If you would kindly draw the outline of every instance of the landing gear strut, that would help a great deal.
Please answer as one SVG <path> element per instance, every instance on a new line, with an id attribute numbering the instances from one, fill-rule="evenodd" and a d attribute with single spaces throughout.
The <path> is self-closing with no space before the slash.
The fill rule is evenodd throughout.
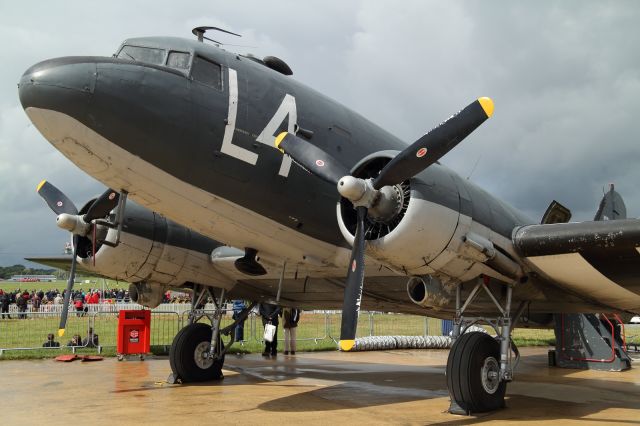
<path id="1" fill-rule="evenodd" d="M 217 298 L 212 288 L 198 285 L 194 285 L 192 301 L 192 309 L 189 315 L 189 324 L 179 331 L 175 337 L 170 349 L 169 358 L 172 372 L 167 381 L 173 384 L 179 382 L 183 383 L 219 380 L 223 378 L 222 370 L 226 353 L 234 342 L 235 338 L 233 331 L 238 323 L 244 321 L 255 305 L 255 302 L 241 312 L 233 323 L 226 327 L 221 329 L 220 324 L 225 311 L 224 306 L 226 302 L 226 292 L 223 288 Z M 207 296 L 212 299 L 214 306 L 214 311 L 206 311 L 199 307 L 204 306 Z M 204 317 L 210 320 L 211 326 L 205 323 L 197 322 Z M 230 336 L 230 341 L 225 345 L 222 340 L 223 335 Z"/>
<path id="2" fill-rule="evenodd" d="M 456 291 L 456 311 L 453 334 L 455 341 L 450 351 L 446 367 L 447 383 L 451 400 L 449 413 L 469 415 L 473 413 L 485 412 L 503 408 L 507 382 L 513 381 L 513 371 L 519 362 L 520 356 L 517 348 L 510 337 L 514 322 L 511 317 L 512 285 L 507 286 L 504 307 L 487 286 L 487 281 L 481 277 L 462 305 L 462 284 L 458 284 Z M 480 290 L 484 290 L 499 311 L 499 315 L 494 318 L 464 316 L 464 313 L 477 296 Z M 492 326 L 496 333 L 497 338 L 481 332 L 464 333 L 466 329 L 477 323 L 484 323 Z M 526 302 L 522 302 L 513 318 L 518 319 L 526 306 Z M 515 354 L 515 362 L 511 354 Z"/>

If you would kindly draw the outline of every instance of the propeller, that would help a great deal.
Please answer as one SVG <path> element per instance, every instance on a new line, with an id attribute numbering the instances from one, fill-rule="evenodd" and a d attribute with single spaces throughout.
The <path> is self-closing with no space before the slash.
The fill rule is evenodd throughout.
<path id="1" fill-rule="evenodd" d="M 89 207 L 86 214 L 80 216 L 76 207 L 70 199 L 56 187 L 44 179 L 37 187 L 37 192 L 57 215 L 57 225 L 73 233 L 73 252 L 70 270 L 66 290 L 64 296 L 63 307 L 58 332 L 61 338 L 64 334 L 68 315 L 69 305 L 74 283 L 76 270 L 78 249 L 81 243 L 80 239 L 87 236 L 91 229 L 91 220 L 105 217 L 111 210 L 117 206 L 119 199 L 119 194 L 113 190 L 109 189 L 97 198 Z M 94 241 L 94 253 L 95 251 L 95 239 Z"/>
<path id="2" fill-rule="evenodd" d="M 337 185 L 337 189 L 341 196 L 351 201 L 356 211 L 357 219 L 354 240 L 344 294 L 340 341 L 340 348 L 344 351 L 350 351 L 354 346 L 364 280 L 364 267 L 365 219 L 369 214 L 391 211 L 383 205 L 390 199 L 382 195 L 384 187 L 398 185 L 418 174 L 436 162 L 462 141 L 493 114 L 494 104 L 490 98 L 483 97 L 476 100 L 440 124 L 403 150 L 382 168 L 377 177 L 369 179 L 363 179 L 351 176 L 347 168 L 330 154 L 306 140 L 286 132 L 279 134 L 275 141 L 276 148 L 291 157 L 293 161 L 312 174 L 326 181 Z"/>
<path id="3" fill-rule="evenodd" d="M 109 214 L 118 204 L 119 200 L 119 193 L 109 188 L 93 202 L 83 217 L 83 220 L 88 223 L 96 219 L 103 218 Z"/>

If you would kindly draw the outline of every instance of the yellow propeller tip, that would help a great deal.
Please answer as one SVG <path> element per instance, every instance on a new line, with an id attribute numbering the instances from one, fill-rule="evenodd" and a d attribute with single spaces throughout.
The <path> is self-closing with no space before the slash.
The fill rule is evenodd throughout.
<path id="1" fill-rule="evenodd" d="M 37 189 L 36 191 L 39 192 L 42 187 L 46 182 L 46 178 L 45 180 L 43 180 L 38 184 Z"/>
<path id="2" fill-rule="evenodd" d="M 276 137 L 274 145 L 277 149 L 283 153 L 284 153 L 284 149 L 283 151 L 279 146 L 285 137 L 287 136 L 288 132 L 282 132 Z"/>
<path id="3" fill-rule="evenodd" d="M 493 113 L 494 109 L 494 104 L 491 98 L 487 97 L 482 97 L 478 99 L 478 100 L 484 111 L 487 116 L 487 117 L 491 117 Z"/>
<path id="4" fill-rule="evenodd" d="M 340 340 L 339 345 L 341 351 L 349 351 L 353 348 L 355 344 L 355 340 Z"/>
<path id="5" fill-rule="evenodd" d="M 64 336 L 65 332 L 65 329 L 59 329 L 58 332 L 58 336 L 60 337 Z"/>

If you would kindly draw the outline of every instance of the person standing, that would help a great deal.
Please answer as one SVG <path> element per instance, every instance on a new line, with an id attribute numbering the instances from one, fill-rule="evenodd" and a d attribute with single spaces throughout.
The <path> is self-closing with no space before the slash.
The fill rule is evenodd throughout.
<path id="1" fill-rule="evenodd" d="M 261 303 L 260 305 L 259 312 L 262 319 L 263 327 L 266 327 L 267 324 L 271 324 L 275 326 L 275 330 L 273 340 L 269 342 L 265 340 L 265 347 L 262 356 L 266 357 L 270 356 L 275 357 L 277 356 L 277 328 L 279 324 L 278 317 L 281 308 L 276 305 L 267 303 Z"/>
<path id="2" fill-rule="evenodd" d="M 284 328 L 284 355 L 295 355 L 296 347 L 296 333 L 297 327 L 300 317 L 300 310 L 296 308 L 285 308 L 282 315 L 284 322 L 283 326 Z"/>
<path id="3" fill-rule="evenodd" d="M 26 319 L 27 317 L 26 310 L 27 312 L 27 303 L 29 299 L 29 294 L 27 291 L 23 291 L 25 292 L 21 294 L 19 292 L 16 296 L 16 304 L 18 308 L 19 313 L 18 316 L 19 319 Z"/>
<path id="4" fill-rule="evenodd" d="M 236 320 L 245 308 L 245 304 L 243 300 L 233 300 L 233 311 L 232 320 Z M 236 325 L 235 330 L 235 342 L 242 342 L 244 339 L 244 319 Z"/>
<path id="5" fill-rule="evenodd" d="M 6 314 L 7 319 L 11 319 L 11 315 L 10 317 L 9 312 L 10 299 L 11 299 L 10 295 L 6 293 L 2 290 L 0 290 L 0 306 L 2 315 L 2 319 L 4 319 Z"/>

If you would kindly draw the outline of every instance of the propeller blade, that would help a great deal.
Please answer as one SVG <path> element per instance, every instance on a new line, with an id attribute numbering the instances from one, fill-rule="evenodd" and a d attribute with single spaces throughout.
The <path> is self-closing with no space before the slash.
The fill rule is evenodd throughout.
<path id="1" fill-rule="evenodd" d="M 275 146 L 282 152 L 287 154 L 299 165 L 312 174 L 332 184 L 337 185 L 338 181 L 344 176 L 349 175 L 349 170 L 337 160 L 329 154 L 307 141 L 287 132 L 281 132 L 275 140 Z"/>
<path id="2" fill-rule="evenodd" d="M 119 193 L 111 189 L 107 189 L 104 193 L 99 196 L 91 205 L 82 219 L 88 223 L 95 219 L 103 218 L 109 214 L 118 204 L 119 200 Z"/>
<path id="3" fill-rule="evenodd" d="M 78 211 L 76 207 L 70 199 L 63 193 L 53 185 L 43 179 L 37 187 L 37 192 L 46 202 L 53 211 L 58 215 L 64 213 L 72 215 L 77 215 Z"/>
<path id="4" fill-rule="evenodd" d="M 362 295 L 364 279 L 364 246 L 365 240 L 364 236 L 365 232 L 364 228 L 367 212 L 367 208 L 363 206 L 356 207 L 357 217 L 357 223 L 352 253 L 346 282 L 341 320 L 340 349 L 344 351 L 348 351 L 352 349 L 355 343 L 357 324 Z"/>
<path id="5" fill-rule="evenodd" d="M 73 235 L 73 246 L 74 244 L 73 255 L 69 276 L 63 302 L 63 306 L 58 333 L 59 337 L 62 337 L 65 333 L 65 329 L 68 315 L 69 305 L 71 294 L 73 288 L 75 277 L 77 258 L 77 253 L 80 239 L 78 235 Z"/>
<path id="6" fill-rule="evenodd" d="M 490 98 L 484 97 L 478 99 L 433 129 L 397 155 L 384 167 L 373 183 L 374 189 L 379 189 L 385 186 L 398 184 L 414 176 L 437 161 L 452 149 L 492 115 L 494 107 L 493 102 Z"/>

